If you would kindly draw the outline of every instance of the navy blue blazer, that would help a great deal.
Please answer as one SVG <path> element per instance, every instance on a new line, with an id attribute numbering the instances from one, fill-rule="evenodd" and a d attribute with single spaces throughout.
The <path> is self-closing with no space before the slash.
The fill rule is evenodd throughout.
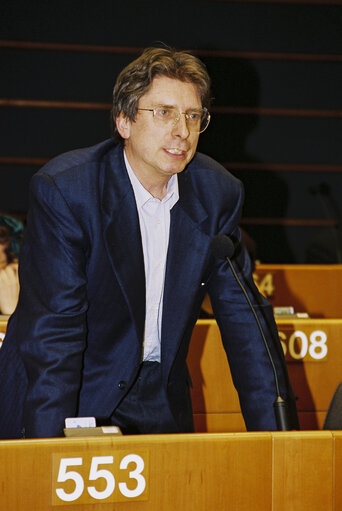
<path id="1" fill-rule="evenodd" d="M 66 416 L 109 417 L 134 380 L 141 362 L 145 314 L 145 284 L 143 256 L 138 217 L 133 191 L 125 167 L 122 148 L 109 139 L 95 146 L 66 153 L 50 161 L 32 178 L 30 190 L 30 209 L 20 259 L 20 276 L 21 286 L 18 307 L 10 319 L 0 356 L 0 438 L 20 438 L 22 426 L 27 437 L 60 436 Z M 161 356 L 163 380 L 170 406 L 180 431 L 191 431 L 193 426 L 191 406 L 184 390 L 184 382 L 187 378 L 186 358 L 192 331 L 198 317 L 205 292 L 209 293 L 227 354 L 234 383 L 238 391 L 244 419 L 248 430 L 276 430 L 273 407 L 276 396 L 274 377 L 266 351 L 249 308 L 225 261 L 216 259 L 209 250 L 213 235 L 223 232 L 240 238 L 238 227 L 243 201 L 243 189 L 241 183 L 211 158 L 197 153 L 190 164 L 179 176 L 179 200 L 172 209 L 163 306 Z M 293 399 L 271 306 L 257 291 L 252 278 L 250 261 L 245 250 L 241 250 L 236 262 L 248 283 L 250 297 L 256 307 L 275 361 L 283 397 Z"/>

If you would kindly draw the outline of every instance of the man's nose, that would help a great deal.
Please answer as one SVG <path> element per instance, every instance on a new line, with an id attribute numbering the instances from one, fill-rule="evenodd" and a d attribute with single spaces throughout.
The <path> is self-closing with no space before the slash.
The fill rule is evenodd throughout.
<path id="1" fill-rule="evenodd" d="M 177 136 L 179 136 L 182 138 L 186 138 L 188 137 L 190 132 L 188 128 L 185 115 L 179 112 L 176 117 L 173 124 L 173 128 L 172 132 Z"/>

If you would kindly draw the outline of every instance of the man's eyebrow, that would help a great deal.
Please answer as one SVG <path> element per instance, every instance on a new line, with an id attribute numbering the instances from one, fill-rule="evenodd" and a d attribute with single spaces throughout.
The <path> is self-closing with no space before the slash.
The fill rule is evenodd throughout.
<path id="1" fill-rule="evenodd" d="M 178 106 L 174 105 L 162 104 L 157 104 L 155 108 L 161 108 L 161 107 L 165 108 L 169 108 L 178 109 Z M 185 112 L 192 111 L 201 112 L 202 110 L 202 108 L 197 106 L 195 107 L 190 107 L 185 110 Z"/>
<path id="2" fill-rule="evenodd" d="M 157 103 L 156 107 L 160 107 L 171 108 L 177 108 L 176 105 L 170 105 L 162 103 L 158 104 Z"/>

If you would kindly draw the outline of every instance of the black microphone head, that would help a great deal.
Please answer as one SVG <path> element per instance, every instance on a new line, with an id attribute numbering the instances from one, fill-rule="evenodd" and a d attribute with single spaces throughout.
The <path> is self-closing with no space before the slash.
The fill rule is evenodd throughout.
<path id="1" fill-rule="evenodd" d="M 213 237 L 211 242 L 210 247 L 212 251 L 215 256 L 221 259 L 231 258 L 234 254 L 235 248 L 234 244 L 232 240 L 228 235 L 223 234 L 219 234 Z"/>

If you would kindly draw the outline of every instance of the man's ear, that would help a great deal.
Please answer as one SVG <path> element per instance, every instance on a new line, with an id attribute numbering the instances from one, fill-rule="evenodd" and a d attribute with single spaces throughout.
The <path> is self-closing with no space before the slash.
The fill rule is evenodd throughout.
<path id="1" fill-rule="evenodd" d="M 118 132 L 123 139 L 128 139 L 130 135 L 130 129 L 131 123 L 129 119 L 122 113 L 124 112 L 120 112 L 120 113 L 116 118 L 116 127 Z"/>

